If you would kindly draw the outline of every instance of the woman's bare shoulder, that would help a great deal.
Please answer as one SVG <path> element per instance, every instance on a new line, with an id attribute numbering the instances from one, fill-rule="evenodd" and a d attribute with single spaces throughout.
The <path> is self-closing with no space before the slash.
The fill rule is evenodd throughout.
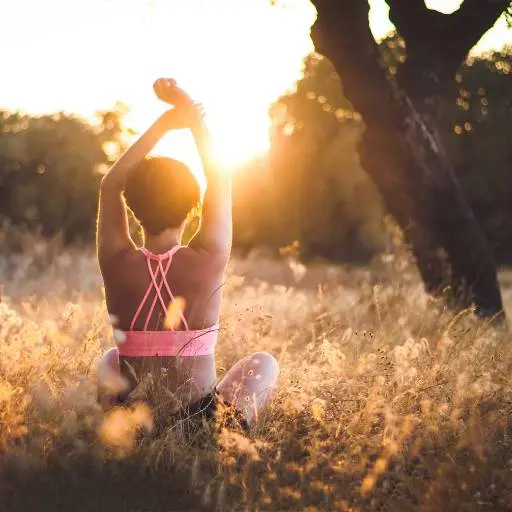
<path id="1" fill-rule="evenodd" d="M 205 250 L 200 250 L 186 246 L 179 251 L 176 256 L 181 262 L 180 266 L 189 278 L 193 280 L 211 279 L 223 274 L 226 268 L 227 262 L 223 254 L 219 254 Z"/>
<path id="2" fill-rule="evenodd" d="M 114 257 L 108 257 L 98 258 L 100 270 L 104 279 L 113 280 L 117 278 L 122 278 L 128 275 L 133 275 L 133 271 L 135 267 L 140 265 L 144 258 L 140 251 L 134 248 L 126 248 L 128 249 L 118 252 Z"/>

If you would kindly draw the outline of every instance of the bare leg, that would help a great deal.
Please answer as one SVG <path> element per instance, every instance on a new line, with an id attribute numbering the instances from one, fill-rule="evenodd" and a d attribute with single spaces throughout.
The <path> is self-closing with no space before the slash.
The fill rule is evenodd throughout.
<path id="1" fill-rule="evenodd" d="M 108 409 L 116 403 L 119 393 L 126 390 L 127 384 L 126 379 L 123 378 L 120 372 L 119 356 L 116 348 L 110 348 L 102 356 L 99 361 L 97 370 L 98 400 L 104 409 Z"/>
<path id="2" fill-rule="evenodd" d="M 259 414 L 271 399 L 279 374 L 279 365 L 273 356 L 265 352 L 257 352 L 242 359 L 235 364 L 218 384 L 217 389 L 225 401 L 229 403 L 242 413 L 243 417 L 249 424 L 257 422 Z"/>

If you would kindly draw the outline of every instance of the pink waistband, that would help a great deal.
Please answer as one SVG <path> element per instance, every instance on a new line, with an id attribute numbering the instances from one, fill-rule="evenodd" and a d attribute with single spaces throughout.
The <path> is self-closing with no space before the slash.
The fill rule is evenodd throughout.
<path id="1" fill-rule="evenodd" d="M 118 344 L 119 355 L 131 357 L 164 356 L 178 356 L 189 357 L 207 355 L 211 355 L 215 353 L 215 348 L 218 338 L 219 324 L 216 324 L 206 329 L 187 331 L 127 331 L 124 333 L 126 338 L 123 342 Z"/>

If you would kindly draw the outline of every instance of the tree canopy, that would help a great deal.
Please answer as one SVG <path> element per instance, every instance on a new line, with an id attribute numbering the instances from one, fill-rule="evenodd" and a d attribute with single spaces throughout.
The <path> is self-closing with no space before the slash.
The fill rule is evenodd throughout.
<path id="1" fill-rule="evenodd" d="M 40 228 L 46 236 L 62 233 L 67 241 L 91 238 L 94 232 L 97 201 L 101 172 L 118 152 L 122 128 L 120 112 L 102 112 L 98 126 L 94 126 L 75 116 L 61 113 L 34 117 L 24 114 L 0 111 L 0 215 L 14 223 L 32 229 Z"/>

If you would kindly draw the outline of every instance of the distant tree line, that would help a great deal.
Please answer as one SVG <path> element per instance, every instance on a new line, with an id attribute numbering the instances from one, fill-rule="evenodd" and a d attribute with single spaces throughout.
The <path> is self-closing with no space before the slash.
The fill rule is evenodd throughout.
<path id="1" fill-rule="evenodd" d="M 234 192 L 235 246 L 242 250 L 264 245 L 277 249 L 298 240 L 303 258 L 319 257 L 339 261 L 365 261 L 383 248 L 386 240 L 383 225 L 384 210 L 378 190 L 360 165 L 356 148 L 364 125 L 360 116 L 344 96 L 340 81 L 330 62 L 315 54 L 306 58 L 304 77 L 298 83 L 295 91 L 280 98 L 269 112 L 272 122 L 270 156 L 256 159 L 235 175 Z M 61 113 L 36 117 L 0 110 L 0 216 L 16 226 L 38 230 L 46 237 L 61 233 L 66 242 L 93 241 L 98 190 L 102 173 L 122 150 L 123 108 L 100 113 L 97 124 L 90 124 L 77 117 Z M 453 89 L 446 94 L 441 104 L 442 120 L 440 125 L 449 156 L 467 197 L 499 261 L 512 263 L 512 202 L 509 198 L 512 187 L 512 89 L 510 83 L 512 68 L 512 49 L 508 48 L 469 60 L 458 71 Z M 391 73 L 406 55 L 403 41 L 394 35 L 383 42 L 381 48 Z"/>
<path id="2" fill-rule="evenodd" d="M 0 216 L 10 223 L 25 229 L 36 230 L 47 236 L 62 235 L 66 242 L 74 242 L 78 240 L 92 240 L 94 235 L 96 210 L 101 173 L 111 164 L 115 154 L 119 153 L 122 128 L 122 110 L 100 113 L 97 125 L 91 124 L 75 116 L 62 113 L 34 117 L 16 112 L 0 111 Z"/>

